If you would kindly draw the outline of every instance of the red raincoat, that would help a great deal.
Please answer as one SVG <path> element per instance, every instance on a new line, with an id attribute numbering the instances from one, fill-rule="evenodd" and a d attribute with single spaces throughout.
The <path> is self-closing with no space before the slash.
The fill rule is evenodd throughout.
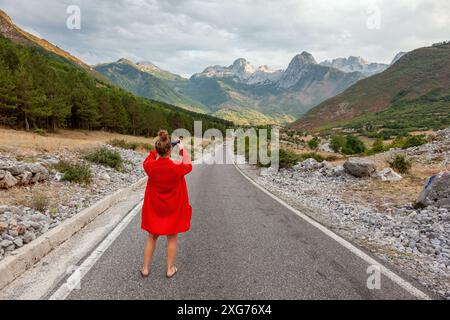
<path id="1" fill-rule="evenodd" d="M 184 176 L 192 171 L 192 164 L 188 153 L 181 150 L 182 161 L 176 161 L 169 158 L 158 158 L 156 150 L 152 150 L 149 156 L 144 162 L 144 168 L 148 176 L 148 181 L 146 189 L 142 213 L 142 219 L 141 228 L 146 231 L 154 235 L 173 235 L 186 232 L 190 229 L 190 222 L 192 214 L 192 209 L 189 202 L 188 193 L 185 178 Z"/>

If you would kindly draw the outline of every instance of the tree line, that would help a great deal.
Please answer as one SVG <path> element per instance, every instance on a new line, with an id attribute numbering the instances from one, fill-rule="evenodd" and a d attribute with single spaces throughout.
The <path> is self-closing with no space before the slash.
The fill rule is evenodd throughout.
<path id="1" fill-rule="evenodd" d="M 106 80 L 99 79 L 67 60 L 51 53 L 39 47 L 22 46 L 0 36 L 0 124 L 12 127 L 19 127 L 26 130 L 37 129 L 53 130 L 61 128 L 101 130 L 138 135 L 154 135 L 159 129 L 164 128 L 170 131 L 179 128 L 193 130 L 193 120 L 203 120 L 204 129 L 215 128 L 224 131 L 226 127 L 233 126 L 230 122 L 206 115 L 191 112 L 167 104 L 138 97 L 112 85 Z"/>

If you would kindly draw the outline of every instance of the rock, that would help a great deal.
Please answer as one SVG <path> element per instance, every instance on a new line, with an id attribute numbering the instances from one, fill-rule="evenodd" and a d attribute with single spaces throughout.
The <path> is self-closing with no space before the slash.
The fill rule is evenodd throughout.
<path id="1" fill-rule="evenodd" d="M 331 149 L 330 142 L 325 142 L 327 143 L 322 144 L 319 146 L 319 150 L 325 152 L 332 153 L 335 151 Z"/>
<path id="2" fill-rule="evenodd" d="M 399 174 L 395 172 L 395 171 L 390 168 L 386 168 L 376 173 L 376 177 L 382 181 L 385 181 L 392 182 L 400 181 L 404 178 Z"/>
<path id="3" fill-rule="evenodd" d="M 366 177 L 370 176 L 376 172 L 376 167 L 374 162 L 369 160 L 359 159 L 351 159 L 344 163 L 344 167 L 346 171 L 347 172 L 352 175 L 358 178 Z"/>
<path id="4" fill-rule="evenodd" d="M 323 165 L 314 159 L 310 158 L 309 158 L 293 167 L 295 171 L 296 170 L 300 170 L 307 171 L 317 170 L 323 167 Z"/>
<path id="5" fill-rule="evenodd" d="M 4 240 L 0 242 L 0 246 L 1 248 L 5 248 L 5 249 L 11 246 L 12 244 L 13 246 L 13 242 L 9 240 Z"/>
<path id="6" fill-rule="evenodd" d="M 422 192 L 421 193 L 417 202 L 425 206 L 432 206 L 442 208 L 450 208 L 450 172 L 442 172 L 437 175 L 431 177 L 427 179 L 426 183 Z"/>
<path id="7" fill-rule="evenodd" d="M 109 183 L 111 181 L 111 177 L 106 173 L 105 173 L 101 175 L 100 180 L 105 181 L 103 182 Z"/>
<path id="8" fill-rule="evenodd" d="M 342 165 L 338 165 L 340 166 L 337 166 L 331 169 L 330 174 L 330 176 L 337 177 L 341 176 L 345 173 L 345 169 Z"/>
<path id="9" fill-rule="evenodd" d="M 60 182 L 62 180 L 63 176 L 63 174 L 59 172 L 58 171 L 55 175 L 54 180 Z"/>
<path id="10" fill-rule="evenodd" d="M 25 186 L 30 184 L 33 176 L 31 172 L 27 171 L 26 171 L 17 177 L 18 179 L 20 184 Z"/>
<path id="11" fill-rule="evenodd" d="M 7 224 L 9 223 L 4 222 L 0 222 L 0 233 L 4 232 L 4 231 L 8 230 L 9 225 Z"/>
<path id="12" fill-rule="evenodd" d="M 30 164 L 27 164 L 25 169 L 33 174 L 41 173 L 46 174 L 48 174 L 48 170 L 45 167 L 38 163 L 34 163 Z"/>
<path id="13" fill-rule="evenodd" d="M 0 180 L 4 179 L 5 175 L 6 175 L 6 171 L 4 170 L 0 170 Z"/>
<path id="14" fill-rule="evenodd" d="M 1 180 L 0 181 L 0 189 L 8 189 L 16 185 L 17 185 L 18 181 L 8 170 L 5 174 L 3 179 Z"/>
<path id="15" fill-rule="evenodd" d="M 278 173 L 278 170 L 274 168 L 270 167 L 268 168 L 262 168 L 260 171 L 260 176 L 270 176 Z"/>
<path id="16" fill-rule="evenodd" d="M 6 168 L 6 171 L 9 171 L 13 176 L 17 176 L 23 174 L 25 170 L 25 166 L 20 164 L 16 164 L 18 165 L 13 165 Z"/>
<path id="17" fill-rule="evenodd" d="M 14 240 L 13 243 L 14 243 L 16 247 L 21 248 L 23 245 L 23 240 L 20 238 L 18 238 Z"/>
<path id="18" fill-rule="evenodd" d="M 36 239 L 36 237 L 35 233 L 31 232 L 26 232 L 23 236 L 23 241 L 26 245 L 27 244 L 31 242 Z"/>

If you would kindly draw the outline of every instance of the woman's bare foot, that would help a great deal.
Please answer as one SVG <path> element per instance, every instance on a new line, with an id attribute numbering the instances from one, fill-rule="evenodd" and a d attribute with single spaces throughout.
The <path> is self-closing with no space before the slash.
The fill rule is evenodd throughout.
<path id="1" fill-rule="evenodd" d="M 174 266 L 167 272 L 166 277 L 170 279 L 171 278 L 173 278 L 178 271 L 177 267 L 175 266 Z"/>
<path id="2" fill-rule="evenodd" d="M 140 272 L 142 277 L 145 278 L 149 277 L 150 273 L 148 269 L 142 269 Z"/>

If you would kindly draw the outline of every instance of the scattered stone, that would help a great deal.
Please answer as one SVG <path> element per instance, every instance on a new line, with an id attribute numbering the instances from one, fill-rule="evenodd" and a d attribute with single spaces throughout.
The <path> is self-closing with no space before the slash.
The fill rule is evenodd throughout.
<path id="1" fill-rule="evenodd" d="M 27 244 L 36 239 L 36 236 L 34 232 L 28 232 L 23 235 L 23 241 L 26 245 Z"/>
<path id="2" fill-rule="evenodd" d="M 9 224 L 5 222 L 0 222 L 0 233 L 4 232 L 4 231 L 8 230 Z"/>
<path id="3" fill-rule="evenodd" d="M 13 242 L 9 240 L 2 240 L 0 243 L 0 247 L 5 249 L 14 244 L 13 243 Z"/>
<path id="4" fill-rule="evenodd" d="M 417 202 L 425 206 L 432 206 L 439 207 L 450 208 L 450 172 L 442 172 L 437 175 L 431 177 L 427 179 L 426 183 L 422 192 L 419 197 Z"/>
<path id="5" fill-rule="evenodd" d="M 401 181 L 403 178 L 400 174 L 396 173 L 393 169 L 389 168 L 386 168 L 376 173 L 376 177 L 382 181 L 394 182 Z"/>
<path id="6" fill-rule="evenodd" d="M 2 180 L 0 180 L 0 189 L 8 189 L 14 187 L 16 184 L 17 186 L 18 180 L 8 171 L 6 171 Z"/>
<path id="7" fill-rule="evenodd" d="M 359 178 L 365 177 L 369 177 L 375 173 L 376 171 L 376 167 L 374 162 L 369 160 L 363 159 L 359 159 L 353 158 L 355 159 L 351 159 L 344 163 L 344 167 L 347 172 L 353 176 Z"/>
<path id="8" fill-rule="evenodd" d="M 24 244 L 22 239 L 20 238 L 16 238 L 18 239 L 15 239 L 13 243 L 19 248 L 21 248 Z"/>

